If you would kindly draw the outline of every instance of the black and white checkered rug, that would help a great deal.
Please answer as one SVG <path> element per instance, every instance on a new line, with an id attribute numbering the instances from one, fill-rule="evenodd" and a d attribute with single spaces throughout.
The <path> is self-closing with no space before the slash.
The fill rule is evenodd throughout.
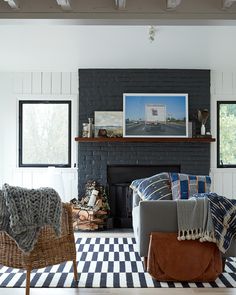
<path id="1" fill-rule="evenodd" d="M 153 280 L 149 274 L 144 271 L 142 262 L 136 250 L 135 238 L 78 238 L 76 244 L 78 252 L 77 256 L 79 279 L 78 287 L 84 287 L 117 288 L 126 287 L 130 288 L 165 287 L 169 287 L 173 288 L 178 287 L 190 288 L 195 287 L 199 288 L 206 287 L 236 287 L 236 262 L 233 258 L 228 260 L 226 266 L 226 270 L 215 282 L 209 283 L 165 282 L 160 282 Z M 76 287 L 73 281 L 73 273 L 72 262 L 63 263 L 63 264 L 32 271 L 31 278 L 31 287 L 44 287 L 42 288 L 52 287 L 56 288 Z M 26 276 L 24 271 L 10 268 L 0 265 L 0 287 L 25 287 L 25 282 Z"/>

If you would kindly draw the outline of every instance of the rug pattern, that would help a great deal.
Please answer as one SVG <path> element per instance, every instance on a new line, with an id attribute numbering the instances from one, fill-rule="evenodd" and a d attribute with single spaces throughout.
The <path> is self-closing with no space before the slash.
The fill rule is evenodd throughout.
<path id="1" fill-rule="evenodd" d="M 236 262 L 234 258 L 227 259 L 225 271 L 215 282 L 207 283 L 171 282 L 161 282 L 153 280 L 149 274 L 144 271 L 141 259 L 136 250 L 135 238 L 78 238 L 76 242 L 77 254 L 77 265 L 79 276 L 79 281 L 77 286 L 73 280 L 73 271 L 72 262 L 68 262 L 37 270 L 33 270 L 31 274 L 31 287 L 48 288 L 46 287 L 61 288 L 80 287 L 93 288 L 97 287 L 102 288 L 144 288 L 155 287 L 159 288 L 163 287 L 176 288 L 198 288 L 211 287 L 215 288 L 222 287 L 236 287 Z M 26 273 L 22 270 L 10 268 L 0 265 L 0 287 L 12 287 L 14 288 L 25 287 L 26 279 Z"/>

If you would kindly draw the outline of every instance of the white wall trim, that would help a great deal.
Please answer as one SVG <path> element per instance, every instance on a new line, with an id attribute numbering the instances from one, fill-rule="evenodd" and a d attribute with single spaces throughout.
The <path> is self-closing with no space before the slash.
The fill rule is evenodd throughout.
<path id="1" fill-rule="evenodd" d="M 216 142 L 211 144 L 211 166 L 210 171 L 212 178 L 212 191 L 229 198 L 236 198 L 236 168 L 217 168 L 217 101 L 236 101 L 236 70 L 234 71 L 211 71 L 211 130 L 212 136 L 216 138 Z"/>

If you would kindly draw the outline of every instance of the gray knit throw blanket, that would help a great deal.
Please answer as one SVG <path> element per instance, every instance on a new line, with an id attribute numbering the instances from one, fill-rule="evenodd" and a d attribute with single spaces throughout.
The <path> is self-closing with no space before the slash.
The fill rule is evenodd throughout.
<path id="1" fill-rule="evenodd" d="M 28 253 L 32 251 L 37 240 L 41 228 L 47 225 L 51 225 L 55 231 L 56 235 L 59 236 L 61 232 L 61 217 L 62 207 L 61 200 L 58 194 L 54 189 L 50 188 L 29 189 L 18 187 L 9 186 L 8 184 L 4 184 L 2 190 L 0 190 L 0 231 L 5 231 L 10 237 L 14 239 L 18 246 L 23 252 Z"/>
<path id="2" fill-rule="evenodd" d="M 216 243 L 214 232 L 214 227 L 211 214 L 209 203 L 207 198 L 191 198 L 187 200 L 177 200 L 177 208 L 178 230 L 178 240 L 193 240 L 197 239 L 201 242 L 207 241 Z"/>

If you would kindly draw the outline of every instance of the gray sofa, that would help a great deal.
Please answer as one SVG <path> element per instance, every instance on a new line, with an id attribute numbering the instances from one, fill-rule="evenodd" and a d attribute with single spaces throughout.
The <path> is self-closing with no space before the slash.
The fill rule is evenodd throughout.
<path id="1" fill-rule="evenodd" d="M 138 251 L 141 257 L 148 257 L 149 238 L 151 232 L 177 232 L 177 209 L 176 202 L 172 200 L 143 201 L 140 201 L 140 197 L 135 193 L 133 195 L 133 209 L 132 213 L 133 221 L 133 228 L 136 241 L 138 247 Z M 234 239 L 229 249 L 223 256 L 223 258 L 232 257 L 230 256 L 236 257 L 236 243 L 235 239 Z"/>

